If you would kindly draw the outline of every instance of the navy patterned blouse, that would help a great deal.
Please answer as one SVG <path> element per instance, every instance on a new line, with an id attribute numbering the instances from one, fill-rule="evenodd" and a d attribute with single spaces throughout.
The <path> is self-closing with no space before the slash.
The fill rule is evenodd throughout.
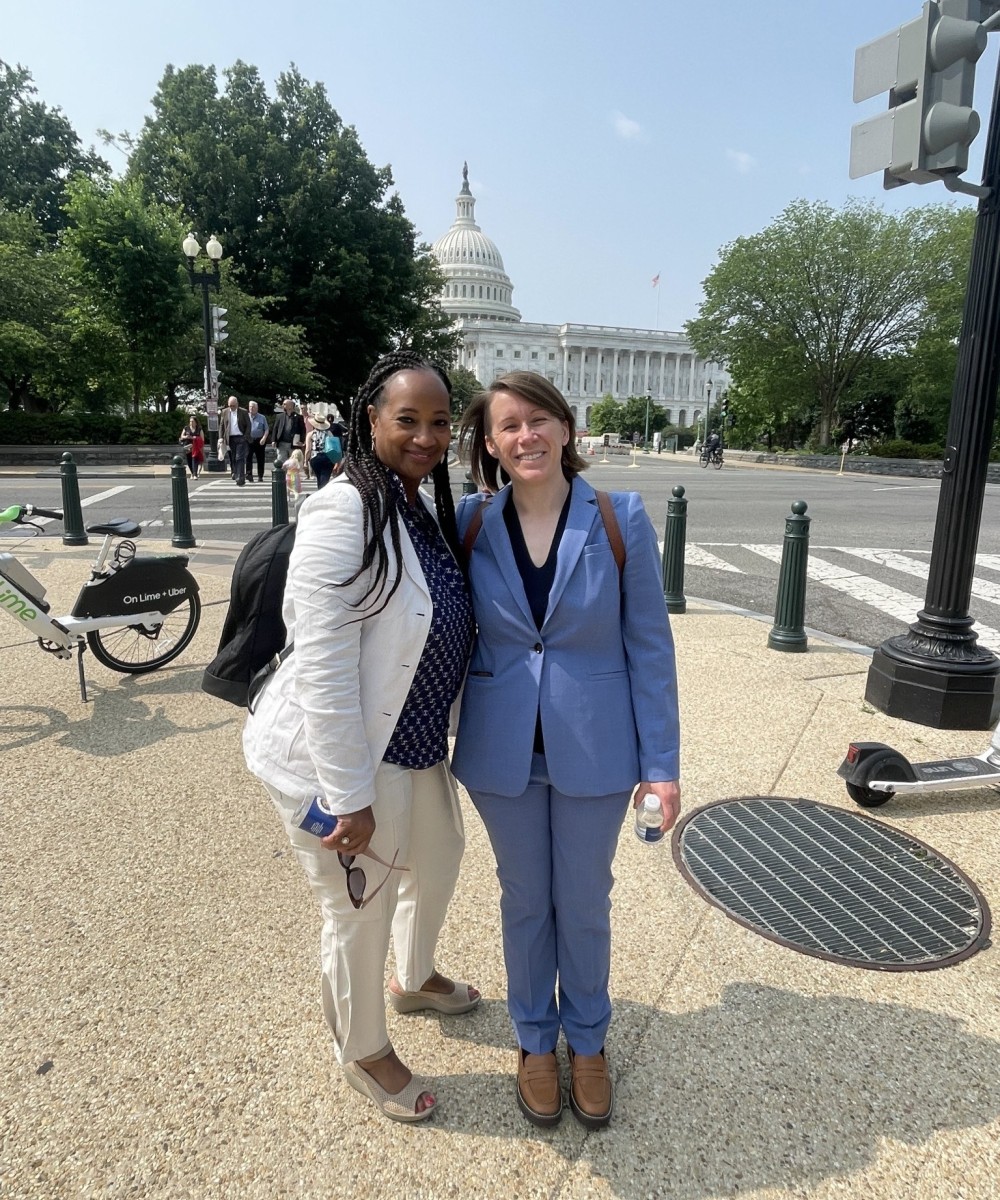
<path id="1" fill-rule="evenodd" d="M 408 502 L 397 477 L 389 472 L 390 485 L 404 526 L 413 544 L 431 596 L 432 618 L 429 633 L 408 695 L 384 756 L 385 761 L 410 769 L 426 769 L 446 758 L 450 709 L 464 678 L 472 643 L 474 629 L 471 604 L 465 580 L 436 522 L 419 498 L 413 507 Z"/>

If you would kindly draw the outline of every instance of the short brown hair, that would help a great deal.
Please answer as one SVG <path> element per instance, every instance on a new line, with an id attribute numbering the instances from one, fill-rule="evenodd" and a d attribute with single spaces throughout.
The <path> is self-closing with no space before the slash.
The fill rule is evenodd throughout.
<path id="1" fill-rule="evenodd" d="M 471 475 L 477 486 L 495 492 L 499 489 L 497 460 L 490 454 L 486 446 L 486 438 L 489 431 L 489 406 L 494 393 L 509 392 L 555 416 L 568 426 L 569 437 L 562 449 L 561 463 L 565 476 L 570 480 L 588 465 L 576 450 L 576 426 L 573 411 L 559 390 L 543 376 L 534 372 L 511 372 L 498 378 L 472 400 L 462 415 L 459 432 L 459 445 L 463 456 L 467 451 Z"/>

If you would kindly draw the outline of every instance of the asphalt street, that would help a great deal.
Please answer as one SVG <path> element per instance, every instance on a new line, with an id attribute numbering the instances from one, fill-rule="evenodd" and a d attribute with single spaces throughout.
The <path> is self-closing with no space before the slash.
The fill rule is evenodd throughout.
<path id="1" fill-rule="evenodd" d="M 602 461 L 600 454 L 589 459 L 591 483 L 606 490 L 634 489 L 641 493 L 661 540 L 672 488 L 683 485 L 688 502 L 685 594 L 763 613 L 773 612 L 784 522 L 793 500 L 806 500 L 810 518 L 810 578 L 807 590 L 806 625 L 872 647 L 906 627 L 923 603 L 939 488 L 937 480 L 857 476 L 759 467 L 730 460 L 720 471 L 701 469 L 691 456 L 641 454 Z M 166 474 L 80 471 L 84 521 L 90 524 L 122 516 L 132 517 L 158 537 L 171 532 L 171 486 Z M 197 539 L 242 542 L 270 524 L 270 485 L 256 482 L 238 489 L 226 474 L 205 474 L 189 484 L 192 525 Z M 987 485 L 971 609 L 983 641 L 1000 652 L 1000 487 Z M 61 506 L 61 484 L 55 471 L 31 476 L 0 472 L 0 504 L 30 502 L 49 507 Z M 451 472 L 457 496 L 465 479 L 462 468 Z M 44 536 L 60 536 L 59 523 L 48 523 Z M 0 531 L 0 545 L 19 535 Z"/>

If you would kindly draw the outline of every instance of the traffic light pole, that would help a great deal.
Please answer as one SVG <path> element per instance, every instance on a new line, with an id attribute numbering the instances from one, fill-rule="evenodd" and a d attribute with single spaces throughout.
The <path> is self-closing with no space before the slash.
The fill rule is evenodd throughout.
<path id="1" fill-rule="evenodd" d="M 888 639 L 875 653 L 868 677 L 866 699 L 887 714 L 937 728 L 992 729 L 1000 716 L 1000 660 L 978 643 L 969 608 L 1000 374 L 1000 70 L 998 66 L 985 152 L 983 183 L 988 192 L 978 205 L 936 522 L 924 606 L 908 633 Z"/>

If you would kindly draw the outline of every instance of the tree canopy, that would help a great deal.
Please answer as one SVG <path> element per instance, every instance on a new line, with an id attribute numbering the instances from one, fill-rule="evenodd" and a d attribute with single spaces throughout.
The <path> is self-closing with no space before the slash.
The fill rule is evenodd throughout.
<path id="1" fill-rule="evenodd" d="M 306 348 L 331 397 L 343 401 L 353 394 L 379 355 L 400 343 L 448 361 L 457 342 L 437 301 L 442 281 L 428 249 L 417 244 L 416 233 L 392 187 L 391 170 L 371 164 L 352 126 L 344 126 L 321 83 L 311 84 L 293 67 L 279 76 L 272 99 L 255 67 L 239 61 L 223 72 L 224 88 L 220 92 L 214 67 L 194 65 L 166 70 L 153 101 L 154 112 L 136 140 L 127 175 L 159 202 L 180 207 L 197 230 L 220 236 L 242 288 L 254 297 L 271 297 L 272 319 L 303 328 Z"/>
<path id="2" fill-rule="evenodd" d="M 34 217 L 43 233 L 52 236 L 65 226 L 67 220 L 62 210 L 68 181 L 76 172 L 91 177 L 105 177 L 109 166 L 93 150 L 83 151 L 79 138 L 62 112 L 39 101 L 29 72 L 21 66 L 12 66 L 0 60 L 0 203 L 12 210 L 26 210 Z"/>
<path id="3" fill-rule="evenodd" d="M 734 382 L 734 411 L 738 414 L 740 401 L 754 400 L 786 421 L 797 415 L 812 425 L 815 442 L 829 445 L 851 384 L 880 358 L 911 353 L 920 339 L 931 336 L 940 350 L 941 311 L 959 311 L 971 240 L 969 213 L 946 205 L 927 206 L 894 216 L 868 203 L 851 201 L 838 211 L 826 204 L 799 200 L 789 205 L 767 229 L 727 244 L 703 286 L 705 295 L 697 316 L 685 328 L 701 357 L 726 361 Z M 956 296 L 946 281 L 961 282 Z M 945 337 L 950 337 L 954 322 L 949 320 Z"/>

